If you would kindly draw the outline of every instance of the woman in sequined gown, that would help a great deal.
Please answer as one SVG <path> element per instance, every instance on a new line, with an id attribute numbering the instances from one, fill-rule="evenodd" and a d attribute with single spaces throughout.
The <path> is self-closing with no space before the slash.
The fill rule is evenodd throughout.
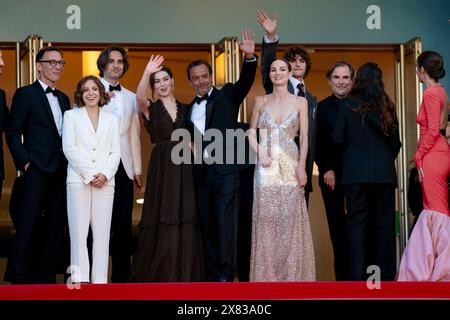
<path id="1" fill-rule="evenodd" d="M 313 245 L 306 203 L 304 195 L 304 187 L 307 181 L 307 176 L 305 170 L 305 163 L 308 150 L 307 138 L 308 129 L 307 103 L 305 98 L 295 96 L 289 93 L 287 87 L 287 82 L 291 73 L 291 66 L 285 59 L 276 59 L 270 66 L 270 78 L 274 85 L 274 90 L 272 94 L 255 98 L 251 123 L 250 145 L 258 155 L 258 160 L 255 168 L 254 181 L 254 193 L 252 227 L 252 238 L 250 276 L 250 281 L 276 282 L 293 281 L 315 281 L 315 262 Z M 300 130 L 300 153 L 293 139 Z M 259 128 L 259 142 L 255 130 Z"/>
<path id="2" fill-rule="evenodd" d="M 133 258 L 130 282 L 171 282 L 204 281 L 204 270 L 200 237 L 197 221 L 192 167 L 188 164 L 175 164 L 172 160 L 172 151 L 178 141 L 171 141 L 171 135 L 174 130 L 185 127 L 185 120 L 186 105 L 180 104 L 173 96 L 173 78 L 171 70 L 163 65 L 163 56 L 152 56 L 147 66 L 136 93 L 138 105 L 144 115 L 144 124 L 154 145 L 149 164 L 140 228 L 139 241 Z M 150 87 L 159 100 L 149 103 L 145 96 Z"/>

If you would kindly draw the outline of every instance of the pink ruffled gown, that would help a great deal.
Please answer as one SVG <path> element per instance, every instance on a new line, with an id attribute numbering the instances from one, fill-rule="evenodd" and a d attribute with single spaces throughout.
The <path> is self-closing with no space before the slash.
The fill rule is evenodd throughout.
<path id="1" fill-rule="evenodd" d="M 446 94 L 441 85 L 437 84 L 425 90 L 420 110 L 417 117 L 417 122 L 420 126 L 420 137 L 415 158 L 416 168 L 423 168 L 424 176 L 422 180 L 423 204 L 423 209 L 415 226 L 403 254 L 400 266 L 398 278 L 399 281 L 450 281 L 450 213 L 448 205 L 448 195 L 447 178 L 450 173 L 450 147 L 446 139 L 440 132 L 440 125 L 443 108 L 447 108 Z"/>

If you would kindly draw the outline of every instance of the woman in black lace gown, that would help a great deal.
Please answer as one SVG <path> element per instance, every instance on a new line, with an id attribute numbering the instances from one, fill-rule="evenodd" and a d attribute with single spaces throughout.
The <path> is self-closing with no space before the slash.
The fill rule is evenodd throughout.
<path id="1" fill-rule="evenodd" d="M 137 282 L 203 281 L 204 277 L 202 253 L 200 238 L 197 222 L 192 167 L 188 164 L 175 164 L 171 157 L 172 150 L 179 141 L 171 141 L 171 135 L 174 130 L 185 127 L 185 116 L 186 106 L 177 102 L 173 95 L 173 75 L 169 68 L 162 65 L 164 60 L 162 56 L 152 56 L 145 70 L 137 90 L 137 101 L 144 118 L 144 124 L 154 145 L 149 163 L 141 221 L 139 239 L 136 251 L 134 255 L 130 281 Z M 159 99 L 155 102 L 149 102 L 145 96 L 150 84 L 153 95 Z"/>

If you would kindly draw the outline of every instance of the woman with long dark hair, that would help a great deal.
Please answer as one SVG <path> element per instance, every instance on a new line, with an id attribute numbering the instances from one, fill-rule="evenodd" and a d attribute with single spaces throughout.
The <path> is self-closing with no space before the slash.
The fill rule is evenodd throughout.
<path id="1" fill-rule="evenodd" d="M 423 204 L 423 209 L 414 228 L 403 255 L 400 267 L 398 281 L 438 281 L 443 280 L 450 281 L 450 213 L 448 205 L 448 195 L 447 178 L 450 173 L 450 147 L 445 136 L 445 132 L 448 116 L 448 98 L 444 89 L 438 82 L 445 74 L 443 57 L 438 53 L 433 51 L 425 51 L 418 57 L 416 71 L 420 81 L 426 85 L 421 106 L 417 118 L 417 122 L 420 126 L 420 137 L 414 159 L 422 186 Z"/>
<path id="2" fill-rule="evenodd" d="M 342 101 L 344 105 L 340 108 L 332 137 L 343 153 L 341 184 L 344 186 L 347 206 L 347 220 L 346 224 L 349 261 L 349 280 L 365 280 L 368 266 L 373 265 L 380 267 L 381 280 L 394 280 L 396 273 L 395 222 L 395 190 L 397 182 L 396 170 L 394 163 L 401 146 L 398 130 L 398 122 L 394 104 L 385 91 L 382 76 L 382 72 L 377 64 L 369 62 L 359 68 L 350 96 Z"/>
<path id="3" fill-rule="evenodd" d="M 174 130 L 185 128 L 185 114 L 187 106 L 178 102 L 174 96 L 174 80 L 172 72 L 169 68 L 163 65 L 164 58 L 158 55 L 150 58 L 136 92 L 137 103 L 144 117 L 144 124 L 154 145 L 149 163 L 142 215 L 140 223 L 140 233 L 138 245 L 132 263 L 131 282 L 140 282 L 204 281 L 204 270 L 199 230 L 197 224 L 196 208 L 192 167 L 188 164 L 176 164 L 172 158 L 172 150 L 179 143 L 170 139 Z M 150 88 L 155 102 L 148 100 L 146 94 Z"/>

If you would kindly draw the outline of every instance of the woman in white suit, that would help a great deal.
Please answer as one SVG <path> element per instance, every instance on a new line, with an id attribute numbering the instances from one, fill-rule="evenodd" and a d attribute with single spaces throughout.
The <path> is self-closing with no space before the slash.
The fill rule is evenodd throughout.
<path id="1" fill-rule="evenodd" d="M 67 186 L 67 199 L 68 219 L 71 248 L 71 281 L 76 282 L 107 283 L 109 250 L 110 227 L 114 194 L 114 177 L 120 161 L 120 140 L 118 119 L 114 114 L 103 111 L 101 107 L 107 103 L 109 99 L 99 79 L 94 76 L 88 76 L 81 79 L 77 85 L 74 97 L 74 102 L 77 107 L 72 110 L 65 112 L 63 124 L 63 151 L 68 161 Z M 90 224 L 92 230 L 93 240 L 92 265 L 91 280 L 89 274 L 90 270 L 87 243 L 87 238 Z"/>

